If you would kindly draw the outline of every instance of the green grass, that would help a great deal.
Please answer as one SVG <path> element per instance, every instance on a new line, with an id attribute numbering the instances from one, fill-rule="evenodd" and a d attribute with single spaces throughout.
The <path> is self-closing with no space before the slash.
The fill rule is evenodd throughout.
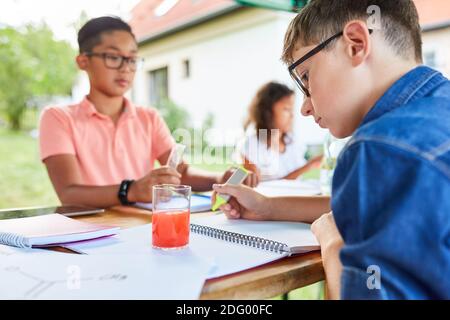
<path id="1" fill-rule="evenodd" d="M 305 173 L 301 178 L 305 180 L 309 180 L 312 179 L 316 180 L 319 179 L 320 175 L 320 169 L 316 168 L 318 169 L 313 169 Z"/>
<path id="2" fill-rule="evenodd" d="M 288 294 L 288 300 L 323 300 L 324 298 L 324 291 L 325 293 L 324 287 L 325 283 L 326 282 L 322 281 L 321 282 L 315 283 L 306 287 L 297 289 L 292 291 Z"/>
<path id="3" fill-rule="evenodd" d="M 38 150 L 38 142 L 26 133 L 22 132 L 13 132 L 0 128 L 0 148 L 1 152 L 0 159 L 0 208 L 4 208 L 49 205 L 60 204 L 51 184 L 44 166 L 39 159 Z"/>
<path id="4" fill-rule="evenodd" d="M 305 287 L 294 290 L 285 295 L 281 295 L 268 300 L 324 300 L 324 283 L 326 282 L 322 281 Z"/>

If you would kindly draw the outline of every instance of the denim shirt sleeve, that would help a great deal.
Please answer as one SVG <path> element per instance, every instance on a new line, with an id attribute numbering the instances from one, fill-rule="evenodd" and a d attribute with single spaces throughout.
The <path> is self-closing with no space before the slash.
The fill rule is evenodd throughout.
<path id="1" fill-rule="evenodd" d="M 450 279 L 447 275 L 450 268 L 450 233 L 449 229 L 450 191 L 448 177 L 443 174 L 430 162 L 420 156 L 404 150 L 391 143 L 360 141 L 348 147 L 339 159 L 333 181 L 332 207 L 337 226 L 345 242 L 340 254 L 343 270 L 341 280 L 341 299 L 415 299 L 443 297 L 449 298 Z"/>

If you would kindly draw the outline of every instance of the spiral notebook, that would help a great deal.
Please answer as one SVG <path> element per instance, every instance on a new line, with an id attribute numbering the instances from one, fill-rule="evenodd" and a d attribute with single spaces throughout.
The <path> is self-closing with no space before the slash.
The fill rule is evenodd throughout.
<path id="1" fill-rule="evenodd" d="M 48 214 L 44 215 L 4 220 L 0 220 L 0 244 L 3 244 L 12 246 L 25 248 L 54 246 L 81 241 L 94 239 L 113 235 L 118 233 L 120 228 L 116 227 L 111 227 L 93 224 L 80 221 L 58 214 Z"/>
<path id="2" fill-rule="evenodd" d="M 219 214 L 212 216 L 192 219 L 191 228 L 191 232 L 205 236 L 241 245 L 274 252 L 289 256 L 291 255 L 303 253 L 320 249 L 319 244 L 310 229 L 310 225 L 305 223 L 293 222 L 269 221 L 231 220 L 226 218 L 225 214 Z"/>
<path id="3" fill-rule="evenodd" d="M 216 278 L 260 266 L 289 256 L 319 249 L 318 244 L 310 230 L 309 225 L 300 223 L 260 221 L 228 220 L 223 214 L 216 214 L 212 216 L 191 216 L 191 231 L 188 248 L 184 249 L 211 262 L 212 267 L 208 275 L 208 279 Z M 87 254 L 124 254 L 148 252 L 154 250 L 149 246 L 152 232 L 152 224 L 141 225 L 123 230 L 118 236 L 92 242 L 88 241 L 70 245 L 70 249 Z"/>

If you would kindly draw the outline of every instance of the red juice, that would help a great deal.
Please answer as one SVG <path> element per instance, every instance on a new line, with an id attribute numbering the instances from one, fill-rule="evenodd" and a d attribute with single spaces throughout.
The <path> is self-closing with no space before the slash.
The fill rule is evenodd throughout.
<path id="1" fill-rule="evenodd" d="M 185 210 L 178 210 L 161 212 L 157 212 L 152 215 L 152 245 L 161 248 L 174 248 L 186 246 L 189 242 L 190 224 L 190 209 Z"/>

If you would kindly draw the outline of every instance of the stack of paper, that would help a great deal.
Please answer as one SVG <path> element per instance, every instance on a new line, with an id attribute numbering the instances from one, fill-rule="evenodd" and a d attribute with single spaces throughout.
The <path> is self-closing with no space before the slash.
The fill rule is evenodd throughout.
<path id="1" fill-rule="evenodd" d="M 29 248 L 43 246 L 54 246 L 66 243 L 98 238 L 117 234 L 120 228 L 116 227 L 111 227 L 88 223 L 80 221 L 58 214 L 48 214 L 44 215 L 22 218 L 0 220 L 0 244 L 4 244 L 19 247 L 25 247 Z"/>

